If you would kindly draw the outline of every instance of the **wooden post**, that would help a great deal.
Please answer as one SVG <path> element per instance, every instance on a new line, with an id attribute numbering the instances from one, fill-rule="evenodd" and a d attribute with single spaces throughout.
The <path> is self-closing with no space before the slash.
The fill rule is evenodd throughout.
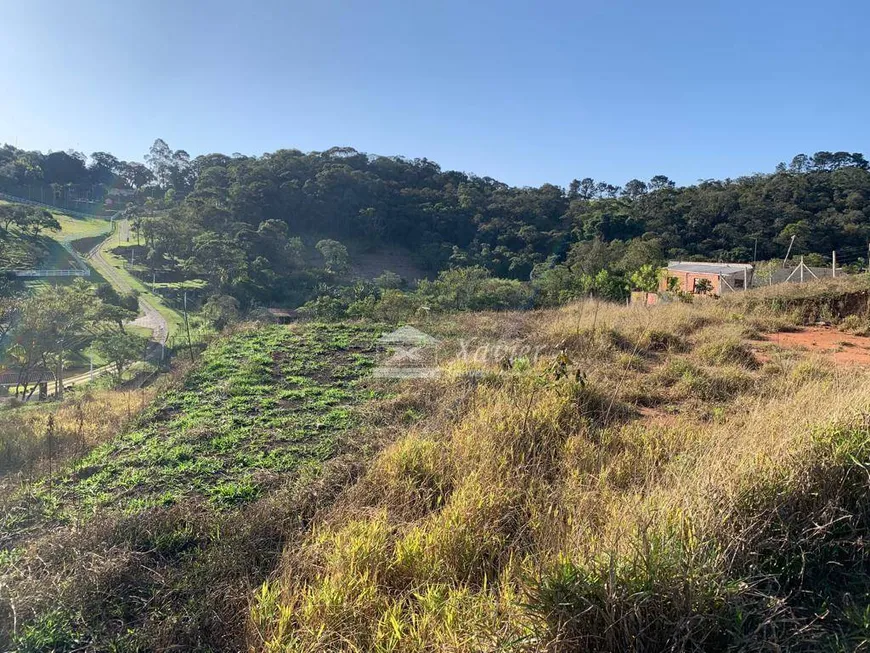
<path id="1" fill-rule="evenodd" d="M 796 236 L 792 235 L 789 246 L 785 257 L 783 261 L 782 267 L 784 268 L 786 267 L 786 263 L 789 257 Z M 870 247 L 868 247 L 868 251 L 870 251 Z"/>

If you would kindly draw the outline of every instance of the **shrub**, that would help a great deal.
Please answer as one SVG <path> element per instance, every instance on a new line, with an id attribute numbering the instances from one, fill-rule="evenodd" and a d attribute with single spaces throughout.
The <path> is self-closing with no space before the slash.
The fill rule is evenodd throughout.
<path id="1" fill-rule="evenodd" d="M 384 271 L 383 273 L 374 279 L 375 284 L 380 288 L 384 290 L 391 289 L 401 289 L 405 284 L 405 280 L 399 275 L 390 271 Z"/>
<path id="2" fill-rule="evenodd" d="M 757 369 L 760 365 L 749 347 L 735 339 L 727 339 L 718 341 L 705 343 L 697 350 L 698 357 L 706 363 L 712 365 L 737 365 L 749 369 Z"/>
<path id="3" fill-rule="evenodd" d="M 493 278 L 488 271 L 480 267 L 451 269 L 441 272 L 436 280 L 431 282 L 426 280 L 419 283 L 417 295 L 433 309 L 442 311 L 459 310 L 502 310 L 523 308 L 529 306 L 531 297 L 529 290 L 524 284 L 516 280 Z"/>
<path id="4" fill-rule="evenodd" d="M 306 303 L 298 309 L 301 314 L 312 319 L 325 320 L 338 320 L 345 317 L 348 306 L 347 303 L 338 298 L 327 295 L 322 295 Z"/>
<path id="5" fill-rule="evenodd" d="M 640 336 L 637 341 L 637 346 L 639 350 L 649 352 L 675 351 L 679 352 L 687 350 L 688 345 L 685 339 L 678 334 L 665 330 L 653 328 L 647 328 Z"/>

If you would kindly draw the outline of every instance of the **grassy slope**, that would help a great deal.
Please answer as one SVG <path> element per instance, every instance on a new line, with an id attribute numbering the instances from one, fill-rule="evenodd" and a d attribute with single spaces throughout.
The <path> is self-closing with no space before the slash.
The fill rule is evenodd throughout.
<path id="1" fill-rule="evenodd" d="M 743 338 L 824 315 L 836 318 L 839 294 L 812 288 L 765 293 L 748 314 L 746 300 L 637 309 L 585 303 L 542 314 L 465 316 L 434 327 L 548 352 L 539 362 L 522 356 L 505 375 L 501 355 L 470 366 L 480 371 L 470 385 L 465 360 L 446 364 L 457 374 L 437 382 L 453 400 L 378 456 L 363 479 L 313 531 L 286 550 L 281 578 L 262 587 L 251 620 L 253 647 L 272 651 L 349 650 L 432 651 L 526 650 L 643 651 L 682 650 L 855 650 L 870 642 L 870 578 L 867 574 L 870 501 L 866 467 L 870 451 L 868 371 L 840 370 L 792 351 L 778 354 L 769 342 L 758 342 L 772 360 L 762 365 Z M 863 294 L 865 324 L 867 283 L 861 280 L 856 291 Z"/>
<path id="2" fill-rule="evenodd" d="M 332 455 L 336 436 L 348 427 L 351 420 L 349 406 L 362 398 L 354 383 L 368 368 L 374 332 L 368 328 L 321 326 L 311 326 L 299 334 L 280 327 L 264 329 L 226 340 L 209 349 L 198 368 L 187 375 L 182 385 L 167 392 L 143 415 L 141 426 L 98 448 L 78 464 L 79 469 L 55 483 L 51 500 L 89 510 L 108 506 L 135 511 L 154 504 L 169 505 L 197 495 L 221 505 L 232 505 L 254 499 L 275 483 L 278 476 L 310 464 L 317 465 Z"/>
<path id="3" fill-rule="evenodd" d="M 55 217 L 61 225 L 61 230 L 57 232 L 50 232 L 51 236 L 58 241 L 69 242 L 87 238 L 92 238 L 103 235 L 108 234 L 111 229 L 110 221 L 100 217 L 78 218 L 58 213 L 54 213 Z"/>
<path id="4" fill-rule="evenodd" d="M 239 333 L 210 347 L 196 367 L 156 399 L 129 429 L 78 459 L 51 480 L 22 488 L 6 507 L 3 546 L 16 552 L 8 558 L 3 577 L 15 596 L 19 622 L 17 643 L 25 650 L 40 650 L 50 642 L 60 650 L 74 647 L 71 641 L 91 642 L 99 648 L 114 645 L 123 650 L 185 642 L 188 647 L 238 646 L 251 575 L 260 579 L 274 566 L 288 518 L 299 519 L 304 512 L 292 494 L 293 479 L 305 478 L 304 488 L 313 486 L 323 464 L 344 448 L 338 443 L 358 422 L 355 405 L 373 397 L 373 391 L 358 382 L 371 364 L 376 327 L 311 325 L 301 328 L 271 327 Z M 76 554 L 67 558 L 53 544 L 74 526 Z M 117 565 L 111 569 L 87 568 L 92 557 L 111 556 Z M 25 554 L 24 546 L 41 557 L 40 562 Z M 1 619 L 9 627 L 8 602 Z M 41 540 L 31 532 L 48 532 Z"/>
<path id="5" fill-rule="evenodd" d="M 551 312 L 453 315 L 422 326 L 446 340 L 443 378 L 395 386 L 396 397 L 372 401 L 372 388 L 356 380 L 366 371 L 374 329 L 361 326 L 270 328 L 236 335 L 210 349 L 195 370 L 155 401 L 137 423 L 52 479 L 34 484 L 7 503 L 2 578 L 12 603 L 0 603 L 7 633 L 14 603 L 21 650 L 96 648 L 159 650 L 173 644 L 188 649 L 458 651 L 499 650 L 756 650 L 772 644 L 788 650 L 855 650 L 868 638 L 868 504 L 865 462 L 870 454 L 865 412 L 870 411 L 869 373 L 842 370 L 798 352 L 779 352 L 762 334 L 820 318 L 837 320 L 857 305 L 843 297 L 865 293 L 860 321 L 866 325 L 866 280 L 753 294 L 723 302 L 630 309 L 589 301 Z M 512 361 L 502 349 L 469 361 L 455 355 L 486 342 L 518 347 Z M 388 424 L 387 435 L 359 439 L 359 429 L 376 430 Z M 261 583 L 281 561 L 273 581 Z"/>
<path id="6" fill-rule="evenodd" d="M 0 269 L 30 269 L 40 267 L 70 267 L 70 255 L 53 240 L 44 236 L 34 237 L 20 233 L 13 227 L 8 234 L 0 236 Z"/>
<path id="7" fill-rule="evenodd" d="M 27 269 L 34 268 L 65 269 L 77 267 L 70 253 L 62 246 L 83 239 L 94 239 L 110 231 L 110 222 L 98 217 L 78 218 L 55 212 L 53 214 L 62 227 L 59 231 L 48 231 L 36 238 L 21 233 L 13 227 L 8 237 L 0 241 L 0 269 Z M 29 279 L 26 283 L 32 289 L 48 283 L 57 284 L 71 283 L 75 277 L 54 277 Z M 103 281 L 98 273 L 90 278 L 91 281 Z M 0 204 L 10 204 L 1 200 Z"/>

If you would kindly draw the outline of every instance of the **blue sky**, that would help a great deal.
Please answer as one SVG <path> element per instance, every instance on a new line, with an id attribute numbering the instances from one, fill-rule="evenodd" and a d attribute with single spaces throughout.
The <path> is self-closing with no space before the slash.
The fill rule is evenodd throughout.
<path id="1" fill-rule="evenodd" d="M 619 0 L 546 2 L 424 0 L 368 1 L 78 0 L 2 0 L 0 19 L 4 27 L 0 45 L 0 140 L 30 149 L 108 150 L 122 158 L 140 160 L 156 137 L 196 155 L 211 152 L 258 154 L 287 146 L 312 151 L 345 144 L 367 152 L 429 158 L 443 165 L 521 185 L 560 184 L 585 176 L 620 184 L 631 178 L 665 174 L 681 183 L 769 170 L 796 153 L 826 149 L 870 152 L 870 4 L 864 0 L 835 1 L 768 0 L 625 2 Z"/>

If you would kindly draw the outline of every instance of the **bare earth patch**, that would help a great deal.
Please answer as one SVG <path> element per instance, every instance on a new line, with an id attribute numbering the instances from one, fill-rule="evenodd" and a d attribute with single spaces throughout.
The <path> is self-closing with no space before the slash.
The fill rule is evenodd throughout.
<path id="1" fill-rule="evenodd" d="M 822 355 L 838 364 L 870 366 L 870 338 L 841 332 L 832 327 L 809 327 L 797 332 L 784 332 L 769 334 L 766 338 L 766 342 L 775 345 L 777 349 L 805 351 Z M 762 361 L 770 360 L 772 351 L 766 347 L 755 354 Z"/>

